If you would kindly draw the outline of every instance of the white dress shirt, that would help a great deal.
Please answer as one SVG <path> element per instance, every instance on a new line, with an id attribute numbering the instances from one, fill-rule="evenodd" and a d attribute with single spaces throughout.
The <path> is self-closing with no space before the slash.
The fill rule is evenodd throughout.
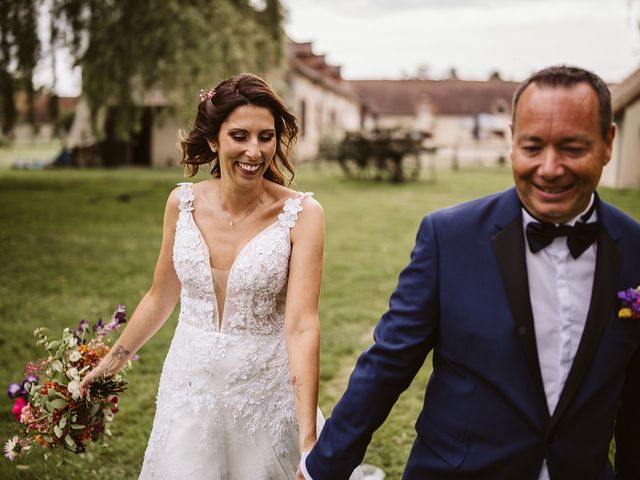
<path id="1" fill-rule="evenodd" d="M 570 255 L 566 237 L 558 237 L 550 245 L 534 254 L 526 247 L 526 264 L 538 355 L 547 404 L 551 416 L 554 412 L 576 354 L 584 329 L 590 302 L 595 271 L 596 243 L 592 244 L 582 255 L 575 259 Z M 537 221 L 523 208 L 523 229 L 530 222 Z M 549 475 L 545 459 L 538 480 L 549 480 Z M 593 194 L 588 208 L 566 225 L 574 225 L 580 217 L 588 211 L 594 201 Z M 589 223 L 597 220 L 597 212 L 594 212 L 588 220 Z"/>

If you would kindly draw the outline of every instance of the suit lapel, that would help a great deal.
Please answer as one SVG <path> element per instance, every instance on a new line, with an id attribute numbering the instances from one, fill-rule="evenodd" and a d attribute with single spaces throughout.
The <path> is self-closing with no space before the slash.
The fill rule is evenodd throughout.
<path id="1" fill-rule="evenodd" d="M 603 331 L 615 307 L 616 297 L 616 288 L 620 265 L 620 253 L 615 243 L 604 228 L 600 232 L 597 242 L 597 255 L 593 286 L 590 304 L 585 326 L 576 355 L 550 424 L 549 431 L 551 431 L 568 407 L 580 386 L 587 372 L 600 343 Z"/>
<path id="2" fill-rule="evenodd" d="M 525 242 L 520 207 L 518 202 L 517 215 L 511 217 L 510 222 L 492 238 L 492 243 L 502 277 L 512 314 L 516 327 L 516 333 L 523 349 L 529 370 L 542 401 L 546 404 L 546 400 L 543 383 L 540 371 L 533 317 L 530 301 L 525 252 Z M 498 220 L 498 228 L 503 223 Z"/>

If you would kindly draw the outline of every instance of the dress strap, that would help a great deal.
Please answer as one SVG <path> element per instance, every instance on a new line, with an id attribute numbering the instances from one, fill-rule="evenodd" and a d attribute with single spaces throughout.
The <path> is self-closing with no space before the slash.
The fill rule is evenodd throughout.
<path id="1" fill-rule="evenodd" d="M 296 197 L 292 197 L 287 199 L 284 204 L 283 211 L 278 217 L 279 222 L 283 227 L 293 228 L 298 220 L 298 213 L 303 210 L 302 203 L 302 199 L 313 196 L 313 192 L 297 192 Z"/>
<path id="2" fill-rule="evenodd" d="M 179 207 L 180 212 L 186 212 L 193 211 L 194 192 L 193 191 L 193 183 L 189 182 L 182 182 L 177 184 L 181 187 L 177 190 L 177 196 L 180 202 Z"/>

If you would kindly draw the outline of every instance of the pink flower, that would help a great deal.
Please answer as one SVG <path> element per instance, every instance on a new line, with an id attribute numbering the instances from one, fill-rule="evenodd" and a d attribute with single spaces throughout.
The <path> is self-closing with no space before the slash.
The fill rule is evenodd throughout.
<path id="1" fill-rule="evenodd" d="M 15 401 L 12 408 L 12 412 L 17 421 L 20 421 L 20 417 L 23 409 L 28 404 L 27 400 L 23 397 L 18 397 Z"/>
<path id="2" fill-rule="evenodd" d="M 35 421 L 35 418 L 31 409 L 31 406 L 28 404 L 23 407 L 23 408 L 21 412 L 20 419 L 19 419 L 22 424 L 28 425 Z"/>
<path id="3" fill-rule="evenodd" d="M 27 439 L 21 439 L 20 440 L 18 436 L 14 436 L 5 443 L 4 447 L 4 451 L 5 457 L 12 461 L 13 461 L 20 457 L 24 453 L 28 451 L 31 447 L 27 443 Z"/>

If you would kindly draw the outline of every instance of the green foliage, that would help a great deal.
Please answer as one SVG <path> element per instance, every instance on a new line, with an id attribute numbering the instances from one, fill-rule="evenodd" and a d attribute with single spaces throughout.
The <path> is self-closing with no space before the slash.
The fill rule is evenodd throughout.
<path id="1" fill-rule="evenodd" d="M 150 0 L 143 2 L 134 2 L 127 0 L 50 0 L 59 38 L 70 48 L 83 72 L 83 91 L 93 112 L 103 107 L 112 106 L 118 128 L 117 133 L 120 137 L 138 122 L 133 106 L 149 100 L 150 96 L 160 92 L 171 106 L 193 105 L 200 88 L 210 88 L 226 77 L 239 72 L 249 70 L 265 74 L 277 71 L 285 58 L 281 46 L 284 37 L 282 17 L 277 15 L 279 2 L 270 1 L 264 11 L 257 11 L 248 0 Z"/>
<path id="2" fill-rule="evenodd" d="M 14 92 L 20 88 L 27 93 L 28 105 L 27 121 L 33 123 L 34 90 L 32 77 L 40 55 L 40 41 L 37 34 L 37 0 L 24 0 L 20 1 L 0 0 L 0 104 L 2 105 L 0 122 L 4 133 L 8 132 L 13 126 L 16 120 L 16 111 L 14 103 Z"/>
<path id="3" fill-rule="evenodd" d="M 0 170 L 0 312 L 0 388 L 19 378 L 25 361 L 39 354 L 31 332 L 41 325 L 53 331 L 75 324 L 83 317 L 92 319 L 122 302 L 131 311 L 148 288 L 161 239 L 162 212 L 167 195 L 182 178 L 180 170 L 74 170 L 16 171 Z M 470 169 L 457 172 L 439 170 L 437 183 L 416 182 L 399 185 L 345 179 L 335 167 L 301 167 L 296 177 L 296 189 L 314 192 L 324 208 L 326 221 L 325 271 L 320 306 L 320 319 L 322 328 L 320 406 L 327 416 L 341 395 L 359 353 L 371 343 L 373 326 L 385 309 L 399 272 L 407 262 L 421 216 L 431 211 L 507 187 L 513 183 L 509 169 Z M 158 378 L 177 318 L 175 313 L 140 352 L 141 357 L 128 374 L 129 388 L 121 396 L 109 449 L 92 448 L 83 458 L 72 456 L 61 467 L 33 458 L 27 470 L 17 470 L 14 464 L 0 459 L 0 479 L 136 479 L 152 423 Z M 364 461 L 383 467 L 389 480 L 400 478 L 415 435 L 414 423 L 422 406 L 424 389 L 432 368 L 428 359 L 411 386 L 400 398 L 384 425 L 376 432 Z M 602 197 L 640 220 L 640 190 L 599 189 Z M 0 439 L 5 439 L 15 432 L 8 399 L 0 400 Z M 201 173 L 195 182 L 207 177 Z"/>
<path id="4" fill-rule="evenodd" d="M 170 107 L 192 106 L 201 88 L 209 88 L 227 76 L 243 71 L 252 71 L 268 76 L 278 74 L 284 63 L 284 44 L 283 17 L 279 0 L 268 0 L 263 10 L 257 10 L 249 0 L 149 0 L 141 1 L 119 0 L 0 0 L 0 100 L 3 132 L 8 132 L 17 120 L 13 94 L 20 89 L 26 91 L 30 107 L 27 120 L 33 121 L 33 73 L 45 49 L 55 67 L 57 51 L 61 48 L 68 48 L 77 65 L 81 66 L 83 74 L 83 91 L 95 116 L 100 109 L 112 106 L 117 135 L 121 137 L 137 126 L 139 113 L 132 106 L 149 101 L 150 95 L 161 95 Z M 40 13 L 48 13 L 50 20 L 44 49 L 38 36 L 37 19 Z M 53 74 L 55 88 L 55 68 Z"/>

